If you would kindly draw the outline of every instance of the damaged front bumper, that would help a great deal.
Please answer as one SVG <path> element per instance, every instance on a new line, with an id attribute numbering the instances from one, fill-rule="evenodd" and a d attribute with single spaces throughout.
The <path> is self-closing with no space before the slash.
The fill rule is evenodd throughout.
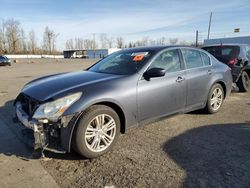
<path id="1" fill-rule="evenodd" d="M 17 118 L 25 128 L 24 128 L 22 132 L 23 136 L 24 139 L 29 146 L 33 147 L 34 150 L 38 150 L 38 149 L 50 151 L 57 153 L 63 153 L 70 152 L 71 140 L 73 132 L 73 128 L 75 123 L 74 115 L 67 116 L 63 117 L 57 122 L 50 122 L 47 120 L 38 120 L 30 118 L 27 114 L 23 111 L 20 103 L 16 103 L 15 108 L 15 113 Z"/>

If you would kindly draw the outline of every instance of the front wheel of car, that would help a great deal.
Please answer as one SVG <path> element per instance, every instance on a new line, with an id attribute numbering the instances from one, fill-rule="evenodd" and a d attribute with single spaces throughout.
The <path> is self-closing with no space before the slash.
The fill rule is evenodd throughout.
<path id="1" fill-rule="evenodd" d="M 112 147 L 115 143 L 120 133 L 120 121 L 119 117 L 115 111 L 111 108 L 107 106 L 101 105 L 94 105 L 85 111 L 82 115 L 79 121 L 75 131 L 75 138 L 73 147 L 79 154 L 87 158 L 95 158 L 100 156 L 110 151 Z"/>
<path id="2" fill-rule="evenodd" d="M 243 71 L 241 77 L 240 77 L 238 82 L 237 83 L 238 88 L 239 86 L 239 91 L 242 92 L 248 92 L 250 88 L 250 79 L 248 73 L 245 71 Z"/>
<path id="3" fill-rule="evenodd" d="M 206 106 L 205 110 L 209 113 L 212 114 L 217 113 L 220 109 L 223 103 L 224 97 L 224 91 L 221 85 L 219 84 L 215 84 L 215 86 L 214 84 L 210 90 L 208 97 Z"/>

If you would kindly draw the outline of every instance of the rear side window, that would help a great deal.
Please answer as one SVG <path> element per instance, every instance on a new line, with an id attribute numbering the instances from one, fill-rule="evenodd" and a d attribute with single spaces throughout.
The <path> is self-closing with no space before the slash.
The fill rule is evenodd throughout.
<path id="1" fill-rule="evenodd" d="M 203 66 L 203 62 L 200 52 L 196 50 L 190 49 L 183 49 L 181 50 L 188 69 L 194 68 L 201 67 Z"/>
<path id="2" fill-rule="evenodd" d="M 208 55 L 202 52 L 200 52 L 203 60 L 204 65 L 206 66 L 211 65 L 210 59 Z"/>

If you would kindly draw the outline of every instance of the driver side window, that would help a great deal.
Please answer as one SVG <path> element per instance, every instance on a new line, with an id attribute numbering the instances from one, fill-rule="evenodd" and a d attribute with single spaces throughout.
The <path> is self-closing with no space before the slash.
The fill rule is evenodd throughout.
<path id="1" fill-rule="evenodd" d="M 161 68 L 166 70 L 166 72 L 173 72 L 180 71 L 181 69 L 181 64 L 178 51 L 179 50 L 175 49 L 173 50 L 168 50 L 164 52 L 163 52 L 157 56 L 155 60 L 153 61 L 149 67 L 149 69 L 154 68 Z"/>

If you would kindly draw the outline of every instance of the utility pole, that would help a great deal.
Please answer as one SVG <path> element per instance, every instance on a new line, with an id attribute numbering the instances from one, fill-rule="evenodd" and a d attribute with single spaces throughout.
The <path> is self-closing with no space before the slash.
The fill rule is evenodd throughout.
<path id="1" fill-rule="evenodd" d="M 196 30 L 196 41 L 195 46 L 198 47 L 198 30 Z"/>
<path id="2" fill-rule="evenodd" d="M 210 31 L 212 18 L 212 11 L 210 14 L 209 24 L 208 29 L 208 34 L 207 39 L 211 38 L 210 37 Z"/>

